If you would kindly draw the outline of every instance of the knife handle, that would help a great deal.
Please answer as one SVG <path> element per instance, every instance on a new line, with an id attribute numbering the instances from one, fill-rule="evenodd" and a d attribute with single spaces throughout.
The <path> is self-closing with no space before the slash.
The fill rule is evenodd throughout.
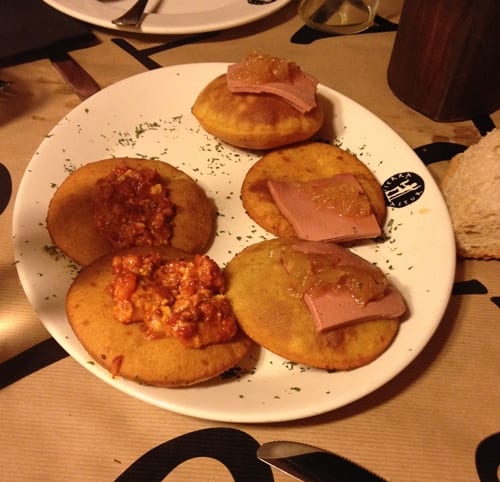
<path id="1" fill-rule="evenodd" d="M 52 54 L 49 58 L 55 68 L 60 74 L 68 85 L 72 88 L 79 97 L 83 100 L 89 97 L 101 89 L 100 88 L 96 81 L 66 52 Z"/>

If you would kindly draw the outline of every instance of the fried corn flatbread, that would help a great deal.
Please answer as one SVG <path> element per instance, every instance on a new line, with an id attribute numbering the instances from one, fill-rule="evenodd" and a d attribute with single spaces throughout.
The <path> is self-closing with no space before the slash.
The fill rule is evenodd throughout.
<path id="1" fill-rule="evenodd" d="M 348 370 L 368 364 L 384 352 L 392 342 L 399 328 L 399 319 L 386 319 L 367 321 L 340 328 L 335 328 L 323 333 L 316 330 L 313 319 L 302 297 L 292 294 L 291 281 L 283 266 L 281 258 L 282 252 L 296 243 L 296 239 L 288 238 L 277 238 L 252 245 L 237 255 L 229 262 L 224 271 L 226 279 L 227 290 L 226 295 L 230 302 L 241 327 L 251 339 L 271 351 L 291 361 L 314 367 L 332 370 Z"/>
<path id="2" fill-rule="evenodd" d="M 200 93 L 192 106 L 192 112 L 205 130 L 216 137 L 234 146 L 258 150 L 262 150 L 274 148 L 306 140 L 315 134 L 323 124 L 324 116 L 323 108 L 319 104 L 309 112 L 303 114 L 285 101 L 276 96 L 269 94 L 237 93 L 230 92 L 226 83 L 226 73 L 212 80 Z"/>
<path id="3" fill-rule="evenodd" d="M 92 358 L 98 363 L 113 373 L 119 366 L 119 376 L 144 384 L 165 387 L 178 387 L 192 385 L 215 377 L 237 364 L 248 352 L 252 343 L 241 330 L 229 341 L 213 344 L 200 348 L 189 348 L 174 337 L 147 339 L 140 323 L 124 324 L 114 319 L 112 313 L 113 301 L 106 289 L 112 279 L 111 264 L 114 254 L 108 254 L 96 260 L 82 270 L 72 284 L 67 294 L 66 309 L 69 322 L 79 340 Z M 155 248 L 162 254 L 162 258 L 168 260 L 181 258 L 188 259 L 190 255 L 170 247 Z M 135 248 L 125 252 L 140 253 L 150 252 L 151 248 Z"/>
<path id="4" fill-rule="evenodd" d="M 267 184 L 268 179 L 290 182 L 295 181 L 304 182 L 331 177 L 343 173 L 349 173 L 354 175 L 366 193 L 376 218 L 381 227 L 384 223 L 386 215 L 385 199 L 380 184 L 368 167 L 353 155 L 342 149 L 333 145 L 319 142 L 309 142 L 293 146 L 287 147 L 269 152 L 252 166 L 246 175 L 241 188 L 241 198 L 246 212 L 256 223 L 274 235 L 281 237 L 291 237 L 296 236 L 295 230 L 287 219 L 281 213 L 278 207 L 273 200 Z"/>
<path id="5" fill-rule="evenodd" d="M 215 227 L 215 207 L 202 188 L 185 173 L 165 162 L 153 160 L 126 158 L 112 158 L 89 163 L 72 172 L 57 189 L 49 205 L 47 220 L 48 232 L 54 244 L 65 254 L 80 265 L 85 266 L 95 259 L 113 250 L 111 243 L 97 232 L 95 225 L 92 206 L 92 194 L 97 179 L 107 176 L 116 166 L 127 166 L 133 168 L 148 168 L 156 170 L 169 192 L 169 196 L 175 207 L 172 235 L 169 241 L 169 245 L 190 253 L 200 253 L 205 252 L 213 238 Z"/>

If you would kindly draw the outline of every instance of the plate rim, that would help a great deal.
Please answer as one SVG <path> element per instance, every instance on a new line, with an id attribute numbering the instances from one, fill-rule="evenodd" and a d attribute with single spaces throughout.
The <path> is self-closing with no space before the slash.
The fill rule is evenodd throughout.
<path id="1" fill-rule="evenodd" d="M 441 311 L 433 328 L 421 340 L 413 355 L 405 358 L 405 362 L 396 369 L 387 373 L 385 377 L 378 380 L 375 386 L 369 387 L 354 397 L 332 407 L 322 406 L 316 410 L 309 408 L 296 410 L 292 413 L 284 414 L 271 414 L 263 412 L 259 415 L 246 415 L 239 414 L 231 416 L 225 412 L 219 411 L 215 414 L 207 414 L 204 410 L 155 399 L 141 392 L 132 393 L 122 386 L 123 381 L 119 381 L 110 383 L 109 374 L 100 367 L 94 369 L 88 365 L 88 359 L 80 360 L 73 352 L 66 340 L 56 339 L 70 354 L 77 361 L 100 379 L 129 395 L 153 405 L 181 414 L 214 421 L 245 423 L 264 423 L 288 421 L 306 418 L 335 410 L 367 396 L 378 389 L 397 376 L 409 365 L 415 360 L 434 334 L 439 325 L 448 304 L 453 284 L 455 269 L 455 256 L 450 255 L 448 260 L 451 264 L 448 277 L 445 281 L 447 296 L 443 298 Z M 42 142 L 31 159 L 21 180 L 15 201 L 12 221 L 16 259 L 21 249 L 16 243 L 16 234 L 19 230 L 19 204 L 31 166 L 35 163 L 38 152 L 43 150 L 44 145 L 51 142 L 51 134 L 58 130 L 62 124 L 67 119 L 77 110 L 84 110 L 89 102 L 93 102 L 92 98 L 81 103 L 58 122 Z M 200 69 L 204 71 L 208 68 L 210 72 L 227 66 L 228 62 L 198 62 L 175 65 L 141 73 L 122 80 L 102 90 L 94 96 L 96 103 L 101 96 L 106 96 L 110 89 L 119 84 L 126 84 L 132 81 L 141 81 L 140 77 L 146 77 L 154 75 L 161 75 L 165 72 L 173 72 L 174 76 L 179 69 Z M 417 159 L 419 158 L 408 145 L 388 124 L 357 102 L 327 86 L 319 84 L 319 92 L 324 91 L 337 96 L 372 117 L 376 122 L 384 124 L 401 145 Z M 34 308 L 23 281 L 23 263 L 19 261 L 16 265 L 20 279 L 29 301 Z M 435 181 L 435 194 L 441 197 L 442 204 L 444 199 Z M 452 235 L 451 221 L 448 216 L 448 228 Z M 51 330 L 46 327 L 50 334 L 54 336 Z M 153 391 L 158 390 L 152 386 Z M 429 179 L 432 179 L 429 172 Z"/>
<path id="2" fill-rule="evenodd" d="M 69 16 L 96 26 L 118 31 L 155 35 L 173 35 L 194 34 L 214 32 L 234 28 L 254 22 L 273 14 L 291 2 L 293 0 L 276 0 L 272 3 L 264 5 L 254 5 L 250 7 L 260 8 L 252 15 L 248 14 L 235 18 L 231 18 L 221 21 L 209 23 L 188 24 L 179 26 L 171 25 L 162 25 L 155 22 L 160 17 L 169 17 L 165 14 L 149 13 L 145 15 L 140 27 L 135 27 L 119 26 L 112 23 L 111 19 L 123 12 L 123 10 L 118 10 L 113 14 L 111 18 L 102 18 L 77 10 L 68 6 L 59 0 L 42 0 L 49 6 Z"/>

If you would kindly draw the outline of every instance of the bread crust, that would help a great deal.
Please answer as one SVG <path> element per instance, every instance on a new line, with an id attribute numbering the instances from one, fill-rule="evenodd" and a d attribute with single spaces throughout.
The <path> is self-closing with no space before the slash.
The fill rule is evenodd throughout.
<path id="1" fill-rule="evenodd" d="M 210 82 L 199 94 L 192 107 L 192 113 L 207 132 L 227 143 L 239 147 L 258 150 L 265 150 L 303 141 L 313 136 L 323 124 L 324 118 L 323 108 L 319 104 L 309 112 L 303 114 L 285 101 L 276 96 L 269 94 L 233 93 L 229 91 L 226 81 L 226 74 L 222 74 Z"/>
<path id="2" fill-rule="evenodd" d="M 453 157 L 450 161 L 441 183 L 441 188 L 450 213 L 455 235 L 458 256 L 464 258 L 487 259 L 500 259 L 500 128 L 491 131 L 476 144 L 469 147 L 463 152 Z"/>
<path id="3" fill-rule="evenodd" d="M 243 205 L 248 215 L 259 225 L 274 235 L 281 237 L 292 237 L 296 236 L 295 230 L 288 220 L 282 215 L 278 207 L 273 200 L 267 184 L 268 179 L 290 182 L 295 181 L 304 182 L 331 177 L 343 173 L 352 173 L 366 192 L 375 215 L 380 226 L 384 224 L 386 216 L 386 210 L 385 199 L 380 184 L 368 167 L 358 160 L 355 156 L 336 146 L 329 144 L 317 142 L 304 143 L 271 151 L 255 163 L 246 174 L 241 190 L 241 197 Z"/>
<path id="4" fill-rule="evenodd" d="M 111 263 L 114 254 L 110 253 L 96 260 L 82 270 L 72 284 L 67 294 L 66 309 L 69 322 L 76 335 L 93 360 L 112 372 L 116 366 L 116 360 L 121 359 L 119 376 L 143 384 L 165 387 L 179 387 L 201 382 L 215 377 L 237 364 L 248 352 L 253 344 L 240 329 L 234 338 L 227 342 L 208 345 L 202 348 L 188 348 L 175 338 L 168 337 L 151 340 L 146 338 L 140 323 L 124 324 L 113 319 L 112 312 L 113 300 L 106 290 L 112 278 Z M 160 247 L 153 250 L 160 252 L 163 259 L 189 259 L 191 255 L 171 247 Z M 150 252 L 152 248 L 133 248 L 119 253 L 143 253 Z"/>
<path id="5" fill-rule="evenodd" d="M 175 216 L 173 220 L 173 229 L 170 246 L 192 253 L 204 253 L 209 246 L 215 233 L 215 207 L 202 188 L 188 175 L 167 163 L 156 160 L 125 158 L 111 158 L 86 164 L 70 174 L 59 187 L 50 201 L 47 217 L 47 228 L 53 243 L 67 256 L 83 267 L 95 259 L 113 250 L 111 244 L 96 231 L 92 209 L 92 193 L 95 183 L 98 179 L 107 175 L 116 167 L 125 165 L 134 168 L 150 168 L 156 170 L 164 183 L 168 186 L 169 196 L 175 206 Z"/>
<path id="6" fill-rule="evenodd" d="M 374 360 L 388 348 L 398 331 L 400 323 L 398 319 L 377 320 L 364 322 L 322 333 L 317 331 L 312 317 L 303 299 L 290 293 L 290 281 L 279 256 L 272 255 L 294 244 L 296 240 L 289 238 L 277 238 L 255 244 L 245 249 L 229 262 L 224 272 L 227 282 L 226 296 L 230 301 L 240 325 L 249 337 L 269 350 L 291 361 L 314 367 L 332 370 L 347 370 L 362 366 Z"/>

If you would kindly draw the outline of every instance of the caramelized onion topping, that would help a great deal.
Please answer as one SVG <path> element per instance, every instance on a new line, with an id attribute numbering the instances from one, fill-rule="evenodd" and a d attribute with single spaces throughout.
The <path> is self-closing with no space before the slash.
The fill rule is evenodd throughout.
<path id="1" fill-rule="evenodd" d="M 331 290 L 347 290 L 358 304 L 364 305 L 370 301 L 383 298 L 388 282 L 382 271 L 370 264 L 362 265 L 346 265 L 338 264 L 335 258 L 327 254 L 305 253 L 298 251 L 288 250 L 281 255 L 281 259 L 286 260 L 286 269 L 292 280 L 292 295 L 301 297 L 306 293 L 318 293 Z"/>
<path id="2" fill-rule="evenodd" d="M 242 68 L 237 72 L 236 76 L 240 81 L 251 84 L 261 84 L 271 82 L 285 82 L 292 81 L 300 72 L 300 67 L 294 62 L 264 54 L 260 54 L 256 52 L 251 52 L 245 59 Z"/>
<path id="3" fill-rule="evenodd" d="M 316 203 L 324 207 L 332 209 L 340 215 L 350 217 L 369 216 L 372 212 L 371 204 L 364 190 L 360 190 L 355 186 L 347 182 L 340 182 L 338 181 L 326 187 L 315 190 L 314 187 L 308 188 L 302 186 L 301 189 L 311 189 L 311 199 Z"/>

